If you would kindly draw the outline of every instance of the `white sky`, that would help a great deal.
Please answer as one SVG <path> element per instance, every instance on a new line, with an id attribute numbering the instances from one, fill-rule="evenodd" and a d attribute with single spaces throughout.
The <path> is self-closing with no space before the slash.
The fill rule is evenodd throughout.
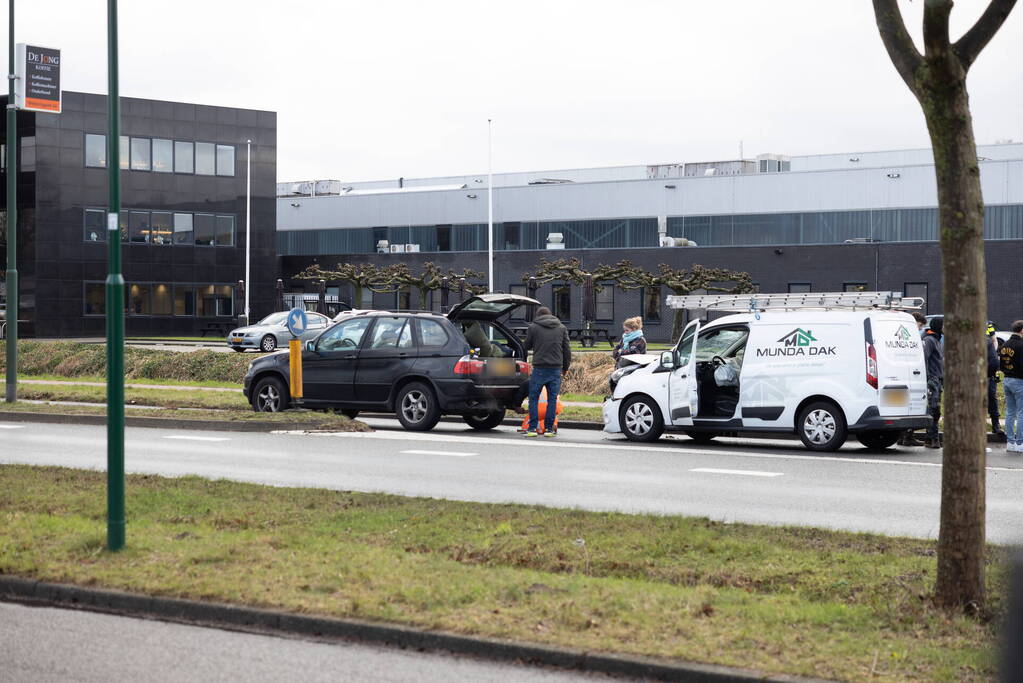
<path id="1" fill-rule="evenodd" d="M 494 171 L 530 170 L 736 158 L 741 139 L 747 158 L 760 153 L 810 154 L 928 146 L 922 113 L 891 65 L 878 36 L 869 0 L 500 0 L 363 0 L 120 0 L 121 95 L 273 110 L 278 111 L 278 175 L 281 180 L 334 178 L 348 181 L 482 172 L 486 167 L 487 117 L 494 118 Z M 106 3 L 102 0 L 17 0 L 17 41 L 62 48 L 64 89 L 106 93 Z M 978 143 L 1023 139 L 1023 9 L 1018 8 L 973 67 L 969 82 Z M 987 0 L 959 0 L 952 14 L 956 37 L 982 12 Z M 912 31 L 918 35 L 923 0 L 899 0 Z"/>

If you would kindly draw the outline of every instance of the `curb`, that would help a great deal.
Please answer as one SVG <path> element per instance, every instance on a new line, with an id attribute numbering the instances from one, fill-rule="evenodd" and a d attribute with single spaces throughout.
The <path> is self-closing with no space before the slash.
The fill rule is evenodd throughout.
<path id="1" fill-rule="evenodd" d="M 254 421 L 225 421 L 178 419 L 137 416 L 125 416 L 125 426 L 132 427 L 178 429 L 201 431 L 264 432 L 284 429 L 305 430 L 319 429 L 321 423 L 285 423 Z M 106 425 L 107 419 L 105 415 L 20 412 L 0 411 L 0 421 L 45 423 L 52 424 Z"/>
<path id="2" fill-rule="evenodd" d="M 684 681 L 688 683 L 749 683 L 755 681 L 781 683 L 809 683 L 820 680 L 784 675 L 772 677 L 755 671 L 687 662 L 674 662 L 646 657 L 599 654 L 567 648 L 522 643 L 508 640 L 467 636 L 357 620 L 317 617 L 265 609 L 136 594 L 119 591 L 50 583 L 0 575 L 0 599 L 11 602 L 75 609 L 255 633 L 300 636 L 334 640 L 353 640 L 417 650 L 443 651 L 497 661 L 510 661 L 582 671 L 665 681 Z"/>

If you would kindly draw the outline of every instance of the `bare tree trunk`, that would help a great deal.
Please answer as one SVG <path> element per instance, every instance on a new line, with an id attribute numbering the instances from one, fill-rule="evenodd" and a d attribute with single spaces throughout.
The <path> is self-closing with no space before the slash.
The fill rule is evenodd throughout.
<path id="1" fill-rule="evenodd" d="M 942 83 L 933 69 L 920 97 L 933 147 L 938 190 L 940 243 L 943 262 L 943 288 L 945 347 L 944 442 L 941 515 L 938 549 L 936 601 L 943 606 L 976 609 L 984 605 L 986 406 L 985 336 L 987 301 L 983 235 L 984 204 L 964 73 L 951 69 Z"/>

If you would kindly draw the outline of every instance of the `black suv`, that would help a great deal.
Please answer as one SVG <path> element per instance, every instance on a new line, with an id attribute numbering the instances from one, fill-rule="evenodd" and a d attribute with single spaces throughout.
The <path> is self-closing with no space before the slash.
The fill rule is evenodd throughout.
<path id="1" fill-rule="evenodd" d="M 523 296 L 495 293 L 475 296 L 453 307 L 447 315 L 423 311 L 365 311 L 345 318 L 305 344 L 302 355 L 303 395 L 301 406 L 311 408 L 337 408 L 353 419 L 361 411 L 394 412 L 404 427 L 410 430 L 431 430 L 443 414 L 460 414 L 473 429 L 490 430 L 501 423 L 507 409 L 524 398 L 519 389 L 528 379 L 530 371 L 525 350 L 518 338 L 499 321 L 521 305 L 540 305 L 536 300 Z M 292 401 L 289 394 L 289 353 L 283 352 L 253 360 L 244 379 L 244 392 L 257 412 L 276 412 L 288 408 Z"/>

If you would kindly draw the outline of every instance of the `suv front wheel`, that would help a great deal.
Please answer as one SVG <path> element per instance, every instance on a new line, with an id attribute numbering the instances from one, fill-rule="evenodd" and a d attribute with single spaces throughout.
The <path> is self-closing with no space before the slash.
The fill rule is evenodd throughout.
<path id="1" fill-rule="evenodd" d="M 396 417 L 405 429 L 413 431 L 428 431 L 436 425 L 440 418 L 440 410 L 438 402 L 432 389 L 423 383 L 413 382 L 403 387 L 399 392 L 395 402 Z"/>

